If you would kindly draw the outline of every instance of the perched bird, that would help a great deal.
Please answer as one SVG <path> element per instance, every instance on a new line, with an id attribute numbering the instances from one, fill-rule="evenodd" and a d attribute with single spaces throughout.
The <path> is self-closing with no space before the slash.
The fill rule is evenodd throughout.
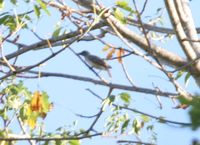
<path id="1" fill-rule="evenodd" d="M 90 67 L 93 67 L 100 70 L 106 70 L 111 78 L 111 74 L 109 70 L 109 69 L 112 67 L 108 65 L 103 59 L 98 57 L 99 56 L 92 55 L 87 51 L 83 51 L 77 54 L 84 56 L 85 59 L 88 64 L 92 66 Z"/>
<path id="2" fill-rule="evenodd" d="M 93 5 L 95 1 L 96 0 L 72 0 L 77 3 L 77 4 L 89 9 L 92 9 Z"/>

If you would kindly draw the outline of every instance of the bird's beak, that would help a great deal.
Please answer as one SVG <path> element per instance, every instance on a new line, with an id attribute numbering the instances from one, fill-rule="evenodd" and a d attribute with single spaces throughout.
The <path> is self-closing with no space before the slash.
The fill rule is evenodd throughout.
<path id="1" fill-rule="evenodd" d="M 82 52 L 76 54 L 81 55 L 82 55 Z"/>

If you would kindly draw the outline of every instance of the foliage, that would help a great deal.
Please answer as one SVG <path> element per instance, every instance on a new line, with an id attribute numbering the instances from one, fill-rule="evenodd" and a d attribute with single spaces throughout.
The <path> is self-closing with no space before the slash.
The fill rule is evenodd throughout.
<path id="1" fill-rule="evenodd" d="M 37 122 L 39 118 L 43 118 L 44 119 L 51 108 L 51 103 L 49 102 L 49 98 L 47 94 L 44 92 L 40 93 L 39 91 L 32 93 L 25 87 L 21 81 L 19 83 L 13 84 L 8 85 L 7 87 L 3 89 L 1 93 L 3 95 L 1 96 L 2 106 L 0 111 L 0 115 L 4 121 L 4 122 L 7 127 L 12 119 L 11 117 L 10 119 L 10 113 L 16 116 L 23 124 L 27 124 L 33 130 L 36 126 Z"/>
<path id="2" fill-rule="evenodd" d="M 186 25 L 181 12 L 184 8 L 178 8 L 177 3 L 174 11 L 171 10 L 167 0 L 165 2 L 165 8 L 157 7 L 155 12 L 151 11 L 145 12 L 152 7 L 148 5 L 149 1 L 141 1 L 119 0 L 113 1 L 111 6 L 105 6 L 103 0 L 98 3 L 94 0 L 53 1 L 49 0 L 0 0 L 0 71 L 0 119 L 2 124 L 0 126 L 0 145 L 17 144 L 18 140 L 27 140 L 29 144 L 81 145 L 81 140 L 87 138 L 92 138 L 96 136 L 111 136 L 120 141 L 121 137 L 135 139 L 141 144 L 146 140 L 152 144 L 157 143 L 158 136 L 155 130 L 157 124 L 165 125 L 170 123 L 178 125 L 187 124 L 194 131 L 198 130 L 200 126 L 200 96 L 190 91 L 193 86 L 189 83 L 189 79 L 200 86 L 199 76 L 200 72 L 199 50 L 200 46 L 194 38 L 198 38 L 198 33 L 192 20 L 192 15 L 186 11 L 184 11 L 189 19 Z M 67 127 L 63 125 L 59 127 L 54 131 L 45 131 L 45 124 L 51 111 L 55 109 L 49 94 L 50 90 L 43 90 L 40 86 L 40 79 L 43 77 L 59 77 L 63 79 L 70 79 L 87 82 L 103 86 L 110 91 L 106 96 L 102 90 L 99 95 L 87 88 L 90 93 L 101 101 L 98 107 L 99 111 L 95 115 L 87 116 L 73 113 L 79 117 L 86 118 L 93 121 L 88 121 L 88 128 L 83 127 L 79 128 L 76 121 Z M 134 99 L 135 92 L 145 94 L 156 99 L 162 109 L 165 104 L 160 97 L 164 97 L 171 101 L 180 103 L 176 109 L 188 109 L 191 124 L 167 120 L 165 116 L 161 116 L 151 115 L 155 112 L 145 112 L 135 109 L 137 106 Z M 89 42 L 93 42 L 99 46 L 105 54 L 105 61 L 109 60 L 113 64 L 112 69 L 113 78 L 105 79 L 101 73 L 94 69 L 92 65 L 88 64 L 79 56 L 74 47 L 78 48 L 77 44 L 87 50 L 90 46 Z M 81 75 L 68 74 L 61 72 L 57 72 L 56 68 L 49 68 L 45 66 L 47 63 L 52 62 L 58 58 L 63 59 L 57 56 L 66 50 L 69 51 L 89 68 L 89 70 L 96 76 L 82 76 L 81 72 L 73 59 L 66 57 L 62 65 L 59 60 L 58 66 L 62 68 L 67 67 L 70 71 L 74 69 Z M 172 38 L 171 36 L 176 36 L 180 45 L 180 50 L 184 53 L 180 55 L 178 49 L 168 49 L 168 45 Z M 155 70 L 160 72 L 155 77 L 164 78 L 168 82 L 164 86 L 156 79 L 151 81 L 150 83 L 146 81 L 147 76 L 152 76 Z M 76 91 L 72 94 L 68 93 L 74 84 L 70 84 L 62 90 L 64 95 L 74 97 L 80 87 L 76 85 Z M 53 21 L 55 26 L 45 24 L 45 27 L 51 29 L 44 36 L 42 27 L 43 19 L 47 24 L 46 20 Z M 164 8 L 167 12 L 171 20 L 169 22 L 172 28 L 166 28 L 165 14 L 163 15 Z M 37 85 L 37 89 L 31 89 L 33 85 L 26 85 L 26 81 L 30 79 L 36 79 L 37 83 L 32 84 Z M 44 72 L 40 70 L 43 67 L 56 72 Z M 141 110 L 149 108 L 142 108 L 147 101 L 143 98 Z M 143 66 L 147 61 L 151 68 Z M 23 62 L 27 55 L 30 55 L 27 61 Z M 20 131 L 13 128 L 16 124 Z M 93 56 L 94 60 L 98 60 L 98 56 Z M 61 83 L 55 86 L 63 88 Z M 73 105 L 81 108 L 77 105 L 81 99 Z M 85 46 L 82 46 L 82 41 L 86 41 Z M 179 22 L 176 17 L 175 11 L 180 20 Z M 61 93 L 54 89 L 55 94 Z M 182 30 L 176 24 L 181 24 Z M 138 62 L 138 57 L 143 60 Z M 124 85 L 124 79 L 128 82 Z M 65 65 L 70 62 L 71 66 Z M 56 20 L 50 18 L 58 17 Z M 132 78 L 133 74 L 138 76 Z M 97 53 L 96 48 L 93 52 Z M 68 101 L 65 97 L 63 100 Z M 127 144 L 132 142 L 126 141 Z M 122 66 L 121 70 L 118 66 Z M 145 77 L 141 75 L 145 73 Z M 162 112 L 166 111 L 158 110 Z"/>
<path id="3" fill-rule="evenodd" d="M 200 99 L 199 95 L 196 95 L 193 100 L 189 101 L 191 100 L 187 100 L 181 97 L 179 97 L 180 102 L 183 104 L 185 104 L 190 107 L 189 112 L 190 119 L 192 123 L 192 128 L 193 130 L 197 130 L 200 126 L 200 109 L 199 111 L 200 105 Z"/>

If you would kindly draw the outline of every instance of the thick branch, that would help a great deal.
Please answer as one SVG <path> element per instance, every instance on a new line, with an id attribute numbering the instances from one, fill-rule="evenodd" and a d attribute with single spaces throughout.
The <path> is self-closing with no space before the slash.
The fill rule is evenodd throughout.
<path id="1" fill-rule="evenodd" d="M 113 24 L 121 34 L 124 37 L 132 42 L 138 46 L 142 49 L 148 52 L 149 50 L 150 52 L 149 47 L 147 41 L 144 37 L 137 34 L 131 30 L 127 27 L 126 27 L 113 16 L 109 14 L 105 15 L 105 18 L 112 22 Z M 160 47 L 153 44 L 151 44 L 151 49 L 154 51 L 156 56 L 161 59 L 167 62 L 172 65 L 177 67 L 186 64 L 187 61 L 183 58 L 171 52 L 166 50 L 166 49 Z"/>
<path id="2" fill-rule="evenodd" d="M 143 23 L 144 28 L 150 31 L 151 31 L 167 34 L 176 34 L 174 30 L 170 28 L 163 27 L 157 26 L 151 24 L 145 23 Z M 131 18 L 127 18 L 129 24 L 134 26 L 139 27 L 140 25 L 138 21 Z M 200 28 L 196 28 L 197 33 L 200 33 Z"/>
<path id="3" fill-rule="evenodd" d="M 176 93 L 166 92 L 165 92 L 158 90 L 149 89 L 140 87 L 132 86 L 123 85 L 119 84 L 110 83 L 106 84 L 105 82 L 98 80 L 93 79 L 88 77 L 84 77 L 72 75 L 65 74 L 59 73 L 40 72 L 42 78 L 43 77 L 57 77 L 71 79 L 81 81 L 90 82 L 98 85 L 107 86 L 114 89 L 118 89 L 130 91 L 134 91 L 134 92 L 150 94 L 154 95 L 158 95 L 166 97 L 173 96 L 177 96 L 177 94 Z M 29 72 L 34 74 L 38 74 L 38 72 L 36 71 L 29 71 Z"/>
<path id="4" fill-rule="evenodd" d="M 45 40 L 38 42 L 33 44 L 26 47 L 24 47 L 17 51 L 12 53 L 5 56 L 8 60 L 20 55 L 24 53 L 32 50 L 36 50 L 42 48 L 47 45 L 48 45 L 48 44 L 47 40 Z M 74 31 L 68 33 L 55 38 L 56 37 L 53 37 L 49 39 L 48 40 L 50 43 L 54 43 L 59 41 L 64 40 L 71 38 L 76 37 L 86 31 L 91 27 L 89 26 L 84 28 L 83 27 L 82 32 L 78 30 Z M 98 29 L 106 25 L 104 24 L 106 23 L 100 22 L 96 24 L 90 29 L 93 30 Z M 1 58 L 0 58 L 1 61 L 3 59 Z"/>
<path id="5" fill-rule="evenodd" d="M 179 17 L 178 13 L 175 6 L 174 2 L 176 2 L 177 7 L 179 7 L 179 5 L 178 1 L 170 0 L 165 0 L 167 10 L 171 20 L 178 39 L 180 44 L 186 55 L 189 60 L 194 60 L 198 57 L 196 53 L 192 47 L 189 41 L 182 41 L 187 38 L 186 32 L 185 32 L 182 24 Z M 191 68 L 190 73 L 194 76 L 195 80 L 200 87 L 200 63 L 198 60 Z M 181 21 L 186 21 L 185 19 Z M 187 31 L 189 31 L 188 29 Z"/>
<path id="6" fill-rule="evenodd" d="M 66 140 L 79 140 L 93 137 L 97 136 L 101 136 L 103 134 L 101 133 L 97 133 L 95 134 L 90 135 L 86 135 L 79 137 L 73 137 L 75 136 L 69 137 L 14 137 L 6 138 L 2 137 L 1 136 L 0 141 L 23 141 L 28 140 L 43 141 L 54 141 L 61 140 L 59 141 Z"/>
<path id="7" fill-rule="evenodd" d="M 181 14 L 178 8 L 179 16 L 181 18 L 183 26 L 187 36 L 190 38 L 188 39 L 194 40 L 198 40 L 198 38 L 197 31 L 196 31 L 194 22 L 192 14 L 190 9 L 188 0 L 179 0 L 175 1 L 177 5 L 177 7 L 182 8 L 182 12 Z M 200 55 L 200 43 L 198 42 L 189 41 L 192 46 L 192 47 L 198 56 Z M 183 19 L 185 20 L 182 20 Z"/>

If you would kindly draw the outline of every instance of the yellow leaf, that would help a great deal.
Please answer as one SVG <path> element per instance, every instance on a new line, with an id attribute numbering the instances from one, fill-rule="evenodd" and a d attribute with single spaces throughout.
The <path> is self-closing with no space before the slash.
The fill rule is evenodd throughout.
<path id="1" fill-rule="evenodd" d="M 30 107 L 28 108 L 27 109 L 27 120 L 25 122 L 29 125 L 31 129 L 34 129 L 36 125 L 37 119 L 39 115 L 39 113 L 37 112 L 33 112 Z"/>
<path id="2" fill-rule="evenodd" d="M 28 119 L 28 125 L 33 129 L 34 129 L 36 125 L 36 120 L 37 122 L 36 118 L 32 118 L 32 117 Z"/>
<path id="3" fill-rule="evenodd" d="M 106 44 L 103 48 L 103 51 L 107 51 L 110 47 L 107 45 Z"/>
<path id="4" fill-rule="evenodd" d="M 112 58 L 114 51 L 115 53 L 115 48 L 112 48 L 109 52 L 106 58 L 108 59 Z"/>

